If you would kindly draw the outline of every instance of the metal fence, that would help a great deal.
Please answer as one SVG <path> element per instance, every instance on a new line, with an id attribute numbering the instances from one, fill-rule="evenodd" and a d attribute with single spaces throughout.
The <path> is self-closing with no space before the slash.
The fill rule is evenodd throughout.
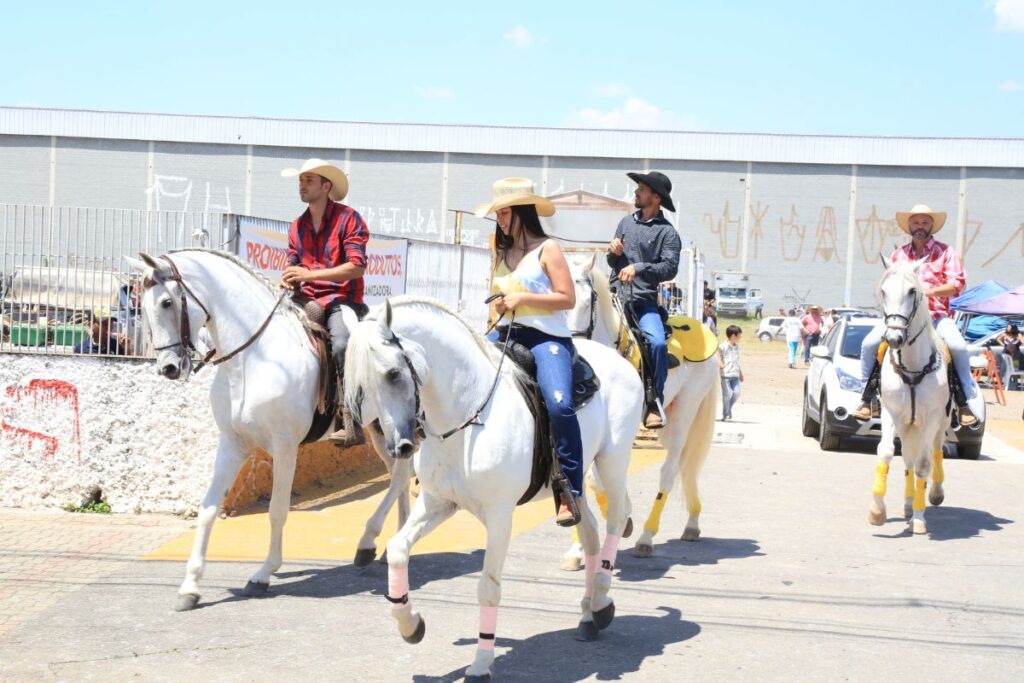
<path id="1" fill-rule="evenodd" d="M 141 284 L 124 259 L 143 251 L 155 255 L 177 248 L 207 247 L 236 252 L 237 221 L 234 215 L 220 213 L 152 211 L 29 206 L 0 204 L 0 317 L 2 321 L 0 352 L 55 355 L 152 356 L 145 346 L 140 309 Z M 483 303 L 489 283 L 490 257 L 488 250 L 464 246 L 409 240 L 405 292 L 432 296 L 461 312 L 475 327 L 482 329 L 486 322 L 486 307 Z M 260 226 L 286 232 L 289 223 L 260 219 Z"/>

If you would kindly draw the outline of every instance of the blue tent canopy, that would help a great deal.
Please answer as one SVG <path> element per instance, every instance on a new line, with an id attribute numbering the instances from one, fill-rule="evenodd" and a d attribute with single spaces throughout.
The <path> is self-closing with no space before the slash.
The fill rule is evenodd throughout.
<path id="1" fill-rule="evenodd" d="M 960 295 L 949 302 L 953 310 L 967 310 L 976 304 L 1009 291 L 1009 287 L 995 280 L 988 280 L 973 287 L 963 290 Z"/>

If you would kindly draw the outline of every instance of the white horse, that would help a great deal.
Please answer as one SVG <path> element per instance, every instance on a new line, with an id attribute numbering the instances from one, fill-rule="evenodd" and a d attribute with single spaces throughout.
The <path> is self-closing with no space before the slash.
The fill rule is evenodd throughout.
<path id="1" fill-rule="evenodd" d="M 927 530 L 924 516 L 927 479 L 933 474 L 933 486 L 928 499 L 934 506 L 943 503 L 942 445 L 950 420 L 950 394 L 944 345 L 940 344 L 924 296 L 925 287 L 917 273 L 923 261 L 909 262 L 904 261 L 891 264 L 882 277 L 876 293 L 884 315 L 888 349 L 882 362 L 880 383 L 881 405 L 881 438 L 877 450 L 878 460 L 869 523 L 880 526 L 886 521 L 885 494 L 889 465 L 894 455 L 894 437 L 899 436 L 906 473 L 905 497 L 911 506 L 913 534 L 924 534 Z"/>
<path id="2" fill-rule="evenodd" d="M 271 576 L 282 564 L 282 532 L 289 509 L 298 446 L 309 430 L 317 408 L 319 361 L 302 326 L 303 311 L 289 300 L 281 300 L 281 289 L 229 253 L 187 248 L 158 259 L 140 253 L 142 260 L 128 259 L 132 266 L 143 272 L 146 286 L 142 302 L 143 315 L 157 351 L 157 372 L 170 379 L 187 379 L 194 370 L 196 338 L 205 324 L 221 357 L 211 389 L 211 406 L 220 434 L 213 477 L 198 512 L 194 545 L 178 595 L 177 611 L 194 609 L 200 597 L 198 582 L 202 575 L 210 533 L 223 500 L 247 457 L 259 448 L 270 454 L 273 461 L 273 485 L 269 511 L 271 527 L 270 548 L 264 564 L 250 577 L 245 594 L 256 595 L 267 592 Z M 412 472 L 409 462 L 385 457 L 380 434 L 368 428 L 367 432 L 392 477 L 388 492 L 369 521 L 359 544 L 355 564 L 368 564 L 375 557 L 377 537 L 391 508 L 397 500 L 401 525 L 409 513 L 408 485 Z"/>
<path id="3" fill-rule="evenodd" d="M 407 642 L 420 642 L 426 629 L 423 619 L 409 604 L 408 562 L 411 546 L 461 508 L 475 515 L 487 528 L 487 544 L 478 591 L 480 633 L 474 661 L 467 671 L 467 680 L 486 680 L 494 657 L 494 635 L 500 598 L 502 570 L 511 538 L 513 509 L 529 487 L 533 461 L 535 421 L 515 382 L 521 372 L 457 314 L 432 299 L 400 297 L 375 310 L 352 331 L 346 359 L 346 399 L 352 412 L 366 421 L 379 420 L 388 454 L 400 459 L 413 456 L 421 489 L 407 522 L 386 545 L 389 568 L 388 597 L 400 633 Z M 587 556 L 586 590 L 581 605 L 580 638 L 590 640 L 614 618 L 614 605 L 608 594 L 618 546 L 629 512 L 625 476 L 643 405 L 643 387 L 632 367 L 609 348 L 583 341 L 577 349 L 591 363 L 600 380 L 600 390 L 578 413 L 586 469 L 595 464 L 608 495 L 608 532 L 601 547 L 595 519 L 586 504 L 581 506 L 580 534 Z M 417 429 L 425 433 L 417 451 Z"/>
<path id="4" fill-rule="evenodd" d="M 677 474 L 681 472 L 682 487 L 689 516 L 681 538 L 685 541 L 697 541 L 700 535 L 699 518 L 701 510 L 697 479 L 709 452 L 714 433 L 715 412 L 720 383 L 717 361 L 714 356 L 700 362 L 682 362 L 680 366 L 670 370 L 664 389 L 666 424 L 658 433 L 659 441 L 666 451 L 666 458 L 661 468 L 659 490 L 641 535 L 634 548 L 633 554 L 638 557 L 650 557 L 653 553 L 653 539 L 659 528 L 661 515 Z M 608 277 L 595 268 L 596 253 L 586 257 L 575 256 L 568 261 L 575 286 L 576 306 L 569 314 L 569 324 L 575 336 L 582 336 L 612 347 L 625 324 L 613 303 Z M 562 569 L 579 569 L 581 549 L 575 542 L 562 559 Z"/>

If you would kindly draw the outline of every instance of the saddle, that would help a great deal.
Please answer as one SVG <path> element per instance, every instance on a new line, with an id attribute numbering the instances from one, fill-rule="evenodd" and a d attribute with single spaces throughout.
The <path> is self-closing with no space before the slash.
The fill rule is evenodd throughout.
<path id="1" fill-rule="evenodd" d="M 303 308 L 305 315 L 303 325 L 318 361 L 319 371 L 318 376 L 317 403 L 312 422 L 308 431 L 301 443 L 304 444 L 316 442 L 333 427 L 338 416 L 340 404 L 344 399 L 339 390 L 339 385 L 342 379 L 343 369 L 337 368 L 331 349 L 331 336 L 326 324 L 325 311 L 318 303 L 297 291 L 293 296 L 293 302 Z M 368 310 L 364 304 L 356 308 L 357 319 L 361 320 L 366 314 Z"/>
<path id="2" fill-rule="evenodd" d="M 536 361 L 527 346 L 514 342 L 504 344 L 509 328 L 500 328 L 499 339 L 493 342 L 498 348 L 505 348 L 506 357 L 520 367 L 530 379 L 526 381 L 518 380 L 517 386 L 526 401 L 535 420 L 534 457 L 530 485 L 522 497 L 516 503 L 521 505 L 531 500 L 541 488 L 551 482 L 557 510 L 561 488 L 565 486 L 561 471 L 556 467 L 557 459 L 553 448 L 554 441 L 545 403 L 536 381 Z M 572 364 L 573 374 L 573 401 L 577 412 L 591 400 L 600 387 L 600 382 L 591 365 L 573 348 Z"/>

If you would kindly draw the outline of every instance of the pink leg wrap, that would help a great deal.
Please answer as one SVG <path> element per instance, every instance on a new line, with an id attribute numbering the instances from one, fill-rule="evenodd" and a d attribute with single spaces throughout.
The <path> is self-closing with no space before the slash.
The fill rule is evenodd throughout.
<path id="1" fill-rule="evenodd" d="M 601 566 L 599 571 L 610 576 L 617 556 L 618 546 L 620 540 L 620 536 L 608 534 L 603 545 L 600 557 L 601 561 Z"/>
<path id="2" fill-rule="evenodd" d="M 594 581 L 594 577 L 600 562 L 600 555 L 587 555 L 585 558 L 585 571 L 586 583 L 584 596 L 588 598 L 593 597 Z"/>
<path id="3" fill-rule="evenodd" d="M 407 595 L 409 591 L 408 566 L 398 567 L 389 566 L 388 571 L 388 597 L 397 599 Z M 405 605 L 392 602 L 392 609 L 399 609 Z"/>
<path id="4" fill-rule="evenodd" d="M 495 646 L 495 633 L 498 607 L 479 606 L 479 612 L 480 634 L 478 640 L 478 648 L 486 650 L 493 650 Z"/>

